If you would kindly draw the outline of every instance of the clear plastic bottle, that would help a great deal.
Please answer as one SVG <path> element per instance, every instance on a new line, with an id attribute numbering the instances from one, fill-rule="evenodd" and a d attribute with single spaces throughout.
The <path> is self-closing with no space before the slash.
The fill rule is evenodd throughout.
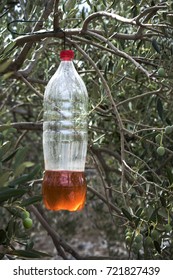
<path id="1" fill-rule="evenodd" d="M 81 210 L 84 206 L 86 198 L 86 182 L 84 173 L 87 148 L 87 141 L 88 135 L 87 130 L 88 96 L 85 84 L 77 72 L 73 64 L 74 52 L 71 50 L 65 50 L 60 53 L 61 62 L 56 72 L 50 80 L 47 85 L 44 96 L 44 111 L 43 134 L 43 147 L 45 167 L 42 189 L 44 203 L 47 209 L 54 210 L 63 210 L 74 211 Z"/>

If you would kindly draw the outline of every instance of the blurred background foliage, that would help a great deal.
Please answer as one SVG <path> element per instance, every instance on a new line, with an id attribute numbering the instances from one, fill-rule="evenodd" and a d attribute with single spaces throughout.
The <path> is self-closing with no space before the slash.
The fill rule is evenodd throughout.
<path id="1" fill-rule="evenodd" d="M 9 259 L 22 258 L 52 258 L 52 244 L 57 258 L 90 258 L 173 259 L 173 139 L 172 89 L 173 81 L 172 67 L 173 55 L 173 1 L 140 0 L 122 1 L 89 0 L 45 1 L 6 0 L 0 3 L 0 153 L 0 257 Z M 86 173 L 88 184 L 88 194 L 85 209 L 80 213 L 50 212 L 43 208 L 41 193 L 41 180 L 44 169 L 42 145 L 42 102 L 45 86 L 59 65 L 59 52 L 64 46 L 64 35 L 66 48 L 75 49 L 75 67 L 85 81 L 89 95 L 89 137 Z M 27 210 L 33 222 L 31 229 L 25 229 L 23 215 Z M 88 241 L 97 246 L 94 252 L 84 250 Z M 46 240 L 48 232 L 50 243 Z M 101 239 L 102 245 L 96 243 Z M 104 249 L 97 250 L 99 246 Z"/>

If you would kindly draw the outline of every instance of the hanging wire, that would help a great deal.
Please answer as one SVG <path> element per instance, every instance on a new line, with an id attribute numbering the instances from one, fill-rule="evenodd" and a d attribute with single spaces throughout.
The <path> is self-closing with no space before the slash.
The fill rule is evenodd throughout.
<path id="1" fill-rule="evenodd" d="M 65 27 L 63 31 L 62 29 L 62 31 L 64 35 L 63 39 L 64 47 L 64 51 L 66 48 L 66 38 Z"/>
<path id="2" fill-rule="evenodd" d="M 39 22 L 43 23 L 43 21 L 28 20 L 16 20 L 9 22 L 7 25 L 7 29 L 10 33 L 18 35 L 28 35 L 28 33 L 24 32 L 26 33 L 21 33 L 17 32 L 12 29 L 11 30 L 11 25 L 15 23 L 32 23 L 30 22 L 34 23 Z"/>

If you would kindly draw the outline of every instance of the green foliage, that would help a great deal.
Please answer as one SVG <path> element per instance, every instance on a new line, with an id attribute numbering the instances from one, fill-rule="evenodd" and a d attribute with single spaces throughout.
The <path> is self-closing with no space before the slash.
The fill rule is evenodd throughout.
<path id="1" fill-rule="evenodd" d="M 39 195 L 33 193 L 33 197 L 28 198 L 30 191 L 29 185 L 31 180 L 32 182 L 38 173 L 40 169 L 40 165 L 35 165 L 33 168 L 34 163 L 24 161 L 27 155 L 27 149 L 22 147 L 15 147 L 14 142 L 15 139 L 5 141 L 6 138 L 10 138 L 12 132 L 16 132 L 7 126 L 1 133 L 0 158 L 0 214 L 4 213 L 6 218 L 3 224 L 3 216 L 1 216 L 0 242 L 4 247 L 3 254 L 0 255 L 2 259 L 6 253 L 7 254 L 12 256 L 16 256 L 20 258 L 30 257 L 37 258 L 43 257 L 42 253 L 36 252 L 26 252 L 22 250 L 15 250 L 15 246 L 13 250 L 8 249 L 14 242 L 16 243 L 20 242 L 21 237 L 25 241 L 28 237 L 21 229 L 20 220 L 23 219 L 23 224 L 25 228 L 29 229 L 32 225 L 32 220 L 29 218 L 30 214 L 24 207 L 37 202 L 41 200 Z M 23 174 L 25 170 L 26 174 Z"/>

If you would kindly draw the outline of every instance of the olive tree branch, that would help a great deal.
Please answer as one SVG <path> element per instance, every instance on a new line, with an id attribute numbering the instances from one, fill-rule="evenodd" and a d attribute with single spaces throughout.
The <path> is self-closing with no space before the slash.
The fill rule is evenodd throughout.
<path id="1" fill-rule="evenodd" d="M 28 82 L 33 83 L 41 84 L 46 85 L 47 85 L 48 81 L 47 81 L 40 79 L 36 79 L 32 77 L 27 77 Z M 19 73 L 21 72 L 19 71 L 18 71 Z"/>
<path id="2" fill-rule="evenodd" d="M 138 26 L 142 26 L 142 24 L 140 20 L 143 18 L 144 18 L 143 21 L 144 22 L 148 21 L 158 10 L 162 9 L 166 9 L 167 7 L 164 2 L 163 4 L 159 4 L 159 5 L 147 8 L 138 15 L 137 16 L 133 18 Z"/>
<path id="3" fill-rule="evenodd" d="M 97 12 L 93 13 L 86 18 L 83 23 L 82 31 L 85 32 L 87 31 L 89 23 L 94 19 L 99 17 L 103 17 L 103 16 L 111 18 L 121 22 L 130 24 L 135 25 L 136 23 L 135 19 L 129 19 L 121 16 L 117 14 L 112 13 L 103 11 L 99 11 L 101 12 Z"/>
<path id="4" fill-rule="evenodd" d="M 35 50 L 29 64 L 28 64 L 26 68 L 18 71 L 18 74 L 19 72 L 22 76 L 26 77 L 31 73 L 39 58 L 41 54 L 44 50 L 48 42 L 45 39 L 42 44 L 39 48 Z"/>
<path id="5" fill-rule="evenodd" d="M 59 30 L 60 26 L 59 28 L 60 19 L 62 18 L 62 14 L 60 10 L 59 9 L 59 0 L 55 0 L 54 5 L 54 14 L 53 25 L 54 31 L 55 31 Z"/>
<path id="6" fill-rule="evenodd" d="M 29 131 L 25 130 L 24 130 L 17 140 L 15 144 L 14 149 L 17 149 L 22 140 L 27 133 Z"/>
<path id="7" fill-rule="evenodd" d="M 162 86 L 157 90 L 143 93 L 139 95 L 134 96 L 118 103 L 117 106 L 118 107 L 128 103 L 135 100 L 140 99 L 143 97 L 150 95 L 152 95 L 156 94 L 156 95 L 160 93 L 161 91 L 162 93 Z"/>
<path id="8" fill-rule="evenodd" d="M 22 75 L 22 74 L 18 72 L 18 75 L 16 73 L 16 77 L 17 76 L 30 88 L 33 92 L 34 90 L 34 93 L 42 99 L 43 99 L 43 94 L 42 94 L 34 88 L 30 82 L 23 76 Z"/>
<path id="9" fill-rule="evenodd" d="M 30 205 L 29 208 L 34 214 L 43 227 L 48 233 L 52 239 L 53 242 L 57 250 L 57 251 L 63 259 L 68 259 L 64 251 L 64 250 L 69 253 L 75 258 L 77 259 L 81 259 L 81 256 L 68 244 L 61 238 L 55 230 L 51 227 L 50 226 L 45 218 L 40 212 L 34 205 Z"/>
<path id="10" fill-rule="evenodd" d="M 127 40 L 143 39 L 149 37 L 153 36 L 155 33 L 142 34 L 144 27 L 151 29 L 149 26 L 145 25 L 145 22 L 160 9 L 166 8 L 165 4 L 152 7 L 146 9 L 137 16 L 133 18 L 129 19 L 113 13 L 103 11 L 94 13 L 88 16 L 85 20 L 83 24 L 82 28 L 66 29 L 63 33 L 59 26 L 59 21 L 61 16 L 58 8 L 59 0 L 50 0 L 47 4 L 40 18 L 35 25 L 32 31 L 32 34 L 28 34 L 17 38 L 14 40 L 15 46 L 24 46 L 22 50 L 15 60 L 13 61 L 5 71 L 6 72 L 15 71 L 20 69 L 27 56 L 29 51 L 33 45 L 34 42 L 38 42 L 46 38 L 58 38 L 63 39 L 65 34 L 66 37 L 70 37 L 73 35 L 77 35 L 81 37 L 85 36 L 89 32 L 93 32 L 93 34 L 103 34 L 103 31 L 95 29 L 96 30 L 89 30 L 88 25 L 92 20 L 96 18 L 105 16 L 116 20 L 126 24 L 130 24 L 134 26 L 139 26 L 138 31 L 134 34 L 127 34 L 115 33 L 109 38 L 117 38 Z M 48 17 L 51 12 L 54 8 L 54 30 L 48 31 L 41 30 L 43 23 Z M 129 59 L 131 58 L 127 57 L 128 56 L 120 51 L 116 54 Z M 158 35 L 158 32 L 163 33 L 155 29 L 156 33 L 155 35 Z M 144 18 L 143 22 L 140 20 Z"/>
<path id="11" fill-rule="evenodd" d="M 65 37 L 70 37 L 75 35 L 78 36 L 83 37 L 85 36 L 87 31 L 95 32 L 93 33 L 102 35 L 103 33 L 103 31 L 95 29 L 89 29 L 86 31 L 83 31 L 82 28 L 72 28 L 70 29 L 65 29 L 64 33 L 63 34 L 62 30 L 55 31 L 57 32 L 50 30 L 51 31 L 40 30 L 40 31 L 29 34 L 22 36 L 17 37 L 14 41 L 15 45 L 19 47 L 24 45 L 25 43 L 32 42 L 32 43 L 41 41 L 42 40 L 48 38 L 56 38 L 63 39 L 65 33 Z M 126 40 L 133 40 L 146 38 L 154 36 L 158 36 L 158 33 L 152 33 L 144 34 L 143 36 L 136 33 L 132 34 L 128 34 L 118 33 L 117 32 L 110 36 L 110 38 L 114 38 Z"/>
<path id="12" fill-rule="evenodd" d="M 135 133 L 137 132 L 133 132 L 125 128 L 124 129 L 124 133 L 128 134 L 132 136 L 133 136 L 141 141 L 142 139 L 143 141 L 143 137 L 140 136 Z M 157 147 L 159 147 L 159 144 L 155 143 L 152 141 L 148 139 L 145 139 L 145 143 L 146 142 L 150 144 L 156 148 Z M 166 147 L 165 146 L 165 150 L 169 152 L 169 154 L 172 154 L 173 156 L 173 151 Z"/>
<path id="13" fill-rule="evenodd" d="M 105 196 L 100 193 L 94 188 L 90 187 L 92 186 L 87 186 L 87 189 L 95 195 L 101 200 L 105 203 L 106 203 L 108 207 L 109 207 L 117 213 L 113 215 L 115 215 L 120 218 L 122 219 L 123 218 L 127 219 L 122 215 L 120 208 L 119 210 L 119 208 L 115 206 L 116 205 L 112 203 L 107 200 L 107 198 L 105 198 Z"/>
<path id="14" fill-rule="evenodd" d="M 90 31 L 87 31 L 86 34 L 91 35 L 89 36 L 95 37 L 101 41 L 105 43 L 113 50 L 114 50 L 115 54 L 128 60 L 131 62 L 142 72 L 143 72 L 149 79 L 150 75 L 147 70 L 140 65 L 135 59 L 126 53 L 122 51 L 121 51 L 117 48 L 106 38 L 100 35 Z"/>
<path id="15" fill-rule="evenodd" d="M 166 8 L 166 6 L 155 6 L 153 7 L 147 8 L 147 9 L 137 16 L 131 19 L 128 19 L 121 16 L 117 14 L 110 13 L 102 11 L 103 12 L 97 12 L 90 15 L 86 18 L 83 24 L 83 28 L 66 29 L 64 32 L 65 32 L 65 36 L 70 37 L 70 36 L 75 35 L 85 36 L 85 31 L 90 31 L 94 32 L 98 34 L 104 33 L 100 30 L 92 30 L 88 29 L 88 25 L 90 21 L 97 17 L 101 17 L 106 16 L 115 19 L 124 23 L 130 24 L 138 26 L 142 26 L 140 19 L 148 15 L 144 20 L 145 23 L 153 13 L 158 11 L 159 9 Z M 44 31 L 40 30 L 41 25 L 41 20 L 46 17 L 42 16 L 34 29 L 33 28 L 32 34 L 28 34 L 24 36 L 19 37 L 14 40 L 15 41 L 17 46 L 23 45 L 28 42 L 36 42 L 46 38 L 52 37 L 53 38 L 57 37 L 58 38 L 63 38 L 64 36 L 64 35 L 56 24 L 56 28 L 54 28 L 54 31 Z M 110 37 L 115 37 L 121 39 L 133 40 L 139 38 L 141 39 L 141 34 L 139 37 L 139 30 L 138 32 L 134 34 L 129 34 L 115 33 Z M 154 35 L 152 34 L 145 34 L 146 37 L 150 37 Z M 54 10 L 54 13 L 57 15 L 58 12 Z M 38 30 L 39 30 L 41 31 L 39 33 Z M 57 9 L 57 6 L 56 8 L 53 9 Z M 48 16 L 47 13 L 46 16 Z M 50 8 L 49 11 L 50 13 Z"/>
<path id="16" fill-rule="evenodd" d="M 150 14 L 150 17 L 154 14 L 160 9 L 168 8 L 167 7 L 166 5 L 159 5 L 157 6 L 147 8 L 137 16 L 133 18 L 129 19 L 124 17 L 117 14 L 104 11 L 97 12 L 93 13 L 90 15 L 84 20 L 82 29 L 84 32 L 87 31 L 89 23 L 94 19 L 100 17 L 108 17 L 116 20 L 123 23 L 139 26 L 141 26 L 141 24 L 140 20 L 149 14 Z"/>
<path id="17" fill-rule="evenodd" d="M 133 34 L 114 33 L 111 37 L 112 38 L 125 39 L 129 40 L 142 39 L 142 32 L 146 26 L 144 23 L 148 21 L 153 15 L 155 15 L 158 10 L 167 8 L 167 6 L 163 4 L 162 6 L 162 4 L 157 6 L 147 8 L 137 16 L 133 18 L 129 19 L 121 16 L 117 14 L 104 11 L 96 12 L 88 16 L 83 23 L 82 32 L 86 32 L 88 30 L 88 26 L 90 22 L 94 19 L 101 17 L 108 17 L 116 20 L 123 23 L 128 24 L 135 26 L 139 26 L 139 28 L 137 32 Z M 152 34 L 145 34 L 146 37 L 150 37 L 154 35 Z M 143 19 L 143 22 L 139 20 Z M 152 29 L 154 30 L 152 31 L 158 31 L 156 30 Z"/>
<path id="18" fill-rule="evenodd" d="M 38 131 L 42 131 L 42 126 L 44 125 L 40 122 L 36 123 L 32 122 L 19 122 L 15 123 L 12 123 L 5 125 L 6 126 L 12 127 L 18 130 L 27 130 Z M 0 129 L 4 127 L 5 126 L 2 123 L 0 126 Z"/>
<path id="19" fill-rule="evenodd" d="M 101 167 L 98 163 L 96 157 L 95 159 L 95 155 L 92 150 L 91 148 L 90 151 L 91 155 L 96 167 L 101 179 L 104 189 L 105 193 L 105 197 L 104 202 L 106 202 L 106 204 L 108 207 L 108 209 L 112 219 L 112 222 L 114 222 L 114 218 L 112 214 L 112 208 L 110 203 L 109 198 L 107 194 L 107 190 L 110 189 L 108 186 L 106 181 L 103 176 L 103 172 L 102 170 L 103 166 L 101 164 Z M 119 212 L 120 210 L 116 207 L 114 207 L 114 211 L 117 208 L 117 209 L 116 213 L 117 211 Z M 100 197 L 101 199 L 101 196 Z"/>
<path id="20" fill-rule="evenodd" d="M 129 151 L 126 150 L 124 151 L 132 157 L 136 158 L 137 159 L 145 165 L 150 173 L 153 173 L 156 178 L 157 178 L 160 183 L 162 182 L 161 178 L 157 175 L 159 174 L 155 174 L 157 173 L 151 168 L 150 167 L 147 163 L 147 162 L 142 159 L 133 153 L 132 153 Z"/>
<path id="21" fill-rule="evenodd" d="M 27 56 L 29 51 L 33 45 L 33 41 L 29 40 L 27 44 L 25 44 L 22 50 L 18 56 L 12 64 L 8 67 L 8 71 L 15 70 L 13 69 L 17 70 L 20 69 L 20 68 L 25 60 Z M 53 8 L 54 0 L 49 0 L 51 1 L 46 1 L 45 8 L 40 18 L 35 25 L 32 31 L 33 32 L 35 32 L 41 29 L 43 24 L 43 20 L 47 19 L 50 14 L 51 13 Z"/>

